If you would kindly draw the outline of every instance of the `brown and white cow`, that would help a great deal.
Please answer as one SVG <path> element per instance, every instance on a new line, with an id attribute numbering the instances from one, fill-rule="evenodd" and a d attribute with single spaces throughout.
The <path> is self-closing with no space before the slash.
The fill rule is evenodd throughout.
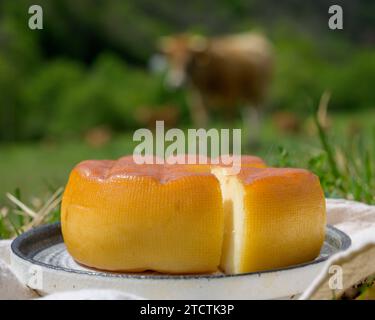
<path id="1" fill-rule="evenodd" d="M 253 32 L 212 38 L 185 34 L 162 38 L 160 42 L 160 50 L 166 56 L 169 67 L 166 80 L 170 86 L 178 87 L 185 83 L 191 88 L 190 92 L 193 98 L 190 104 L 192 118 L 196 126 L 207 126 L 209 114 L 215 112 L 228 120 L 233 119 L 235 114 L 242 110 L 242 115 L 250 113 L 242 108 L 250 108 L 259 109 L 262 105 L 267 94 L 273 73 L 273 52 L 272 47 L 268 40 L 260 34 Z"/>

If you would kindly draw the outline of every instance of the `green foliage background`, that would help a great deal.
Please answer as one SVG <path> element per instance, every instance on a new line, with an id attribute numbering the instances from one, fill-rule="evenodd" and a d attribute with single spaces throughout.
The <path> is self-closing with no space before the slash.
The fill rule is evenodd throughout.
<path id="1" fill-rule="evenodd" d="M 52 1 L 2 0 L 0 7 L 0 141 L 34 140 L 49 137 L 60 138 L 76 136 L 90 128 L 99 125 L 107 125 L 115 131 L 124 131 L 135 128 L 138 124 L 133 111 L 140 106 L 151 106 L 156 108 L 171 101 L 183 110 L 185 106 L 183 96 L 166 90 L 162 84 L 162 77 L 150 73 L 147 68 L 148 59 L 157 50 L 155 45 L 159 36 L 188 31 L 212 35 L 258 29 L 268 35 L 274 43 L 277 59 L 277 71 L 269 106 L 276 110 L 285 109 L 305 114 L 311 101 L 316 102 L 324 90 L 332 91 L 331 110 L 352 110 L 374 108 L 375 100 L 375 66 L 373 1 L 335 1 L 344 7 L 345 28 L 341 31 L 330 31 L 327 26 L 329 1 L 283 1 L 282 5 L 274 1 L 239 0 L 233 1 L 160 1 L 142 0 L 122 1 L 56 0 Z M 27 12 L 30 4 L 41 4 L 44 14 L 44 30 L 32 31 L 27 26 L 29 16 Z M 183 125 L 189 123 L 189 117 L 183 117 Z"/>

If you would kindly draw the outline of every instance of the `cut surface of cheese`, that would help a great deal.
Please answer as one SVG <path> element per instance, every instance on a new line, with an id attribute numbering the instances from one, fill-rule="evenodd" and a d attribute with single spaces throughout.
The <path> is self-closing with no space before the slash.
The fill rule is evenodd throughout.
<path id="1" fill-rule="evenodd" d="M 138 271 L 151 270 L 169 273 L 200 273 L 217 271 L 220 261 L 223 233 L 223 213 L 221 193 L 218 180 L 211 173 L 199 173 L 180 166 L 169 167 L 158 165 L 135 165 L 128 156 L 117 161 L 86 161 L 78 165 L 72 172 L 63 198 L 61 223 L 64 240 L 69 252 L 79 263 L 100 269 L 118 271 Z"/>
<path id="2" fill-rule="evenodd" d="M 223 252 L 221 260 L 221 267 L 226 273 L 233 274 L 266 270 L 284 267 L 310 261 L 318 256 L 325 237 L 325 226 L 326 220 L 324 195 L 317 177 L 308 171 L 301 169 L 287 169 L 271 168 L 261 169 L 243 168 L 239 174 L 235 176 L 226 174 L 225 169 L 216 169 L 215 173 L 221 182 L 223 196 L 225 221 Z"/>

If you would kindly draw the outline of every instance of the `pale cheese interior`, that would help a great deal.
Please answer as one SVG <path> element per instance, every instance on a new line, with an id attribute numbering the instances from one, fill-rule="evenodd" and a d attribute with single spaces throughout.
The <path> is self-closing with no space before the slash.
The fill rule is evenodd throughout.
<path id="1" fill-rule="evenodd" d="M 212 168 L 212 173 L 217 177 L 220 183 L 223 198 L 224 218 L 224 229 L 222 253 L 220 264 L 220 268 L 227 274 L 233 274 L 242 268 L 240 266 L 243 248 L 244 228 L 245 211 L 244 202 L 244 187 L 236 175 L 230 175 L 228 169 L 218 167 Z"/>

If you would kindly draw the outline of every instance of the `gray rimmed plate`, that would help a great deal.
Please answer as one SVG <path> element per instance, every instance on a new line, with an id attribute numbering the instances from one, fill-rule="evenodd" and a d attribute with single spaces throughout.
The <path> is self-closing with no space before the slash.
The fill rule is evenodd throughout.
<path id="1" fill-rule="evenodd" d="M 43 294 L 47 294 L 60 291 L 96 288 L 121 290 L 149 299 L 263 299 L 292 298 L 303 292 L 320 271 L 325 261 L 332 255 L 349 247 L 351 243 L 349 236 L 332 226 L 327 226 L 325 242 L 318 258 L 310 262 L 281 269 L 235 275 L 227 275 L 219 273 L 200 275 L 168 275 L 156 273 L 116 273 L 104 272 L 87 268 L 76 263 L 68 253 L 64 244 L 59 223 L 57 223 L 32 229 L 16 238 L 11 244 L 11 265 L 18 278 L 25 284 Z"/>

